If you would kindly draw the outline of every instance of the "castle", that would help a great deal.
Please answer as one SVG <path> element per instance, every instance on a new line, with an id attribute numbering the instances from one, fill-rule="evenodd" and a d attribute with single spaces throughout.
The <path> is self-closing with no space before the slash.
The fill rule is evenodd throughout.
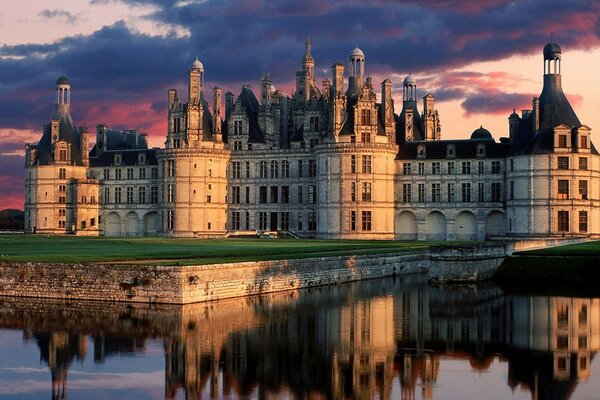
<path id="1" fill-rule="evenodd" d="M 382 81 L 379 98 L 371 78 L 366 74 L 365 54 L 356 47 L 349 56 L 347 78 L 342 64 L 333 63 L 330 78 L 317 85 L 311 43 L 307 41 L 301 70 L 296 73 L 295 90 L 291 97 L 276 89 L 267 73 L 261 76 L 259 98 L 248 84 L 238 94 L 224 93 L 219 87 L 212 88 L 212 105 L 208 105 L 203 64 L 197 58 L 189 68 L 187 104 L 174 89 L 168 90 L 168 129 L 164 148 L 148 148 L 147 136 L 137 131 L 118 131 L 98 124 L 95 144 L 90 152 L 88 128 L 75 126 L 70 115 L 70 81 L 64 77 L 58 78 L 56 112 L 38 144 L 26 147 L 26 180 L 25 231 L 31 233 L 124 236 L 155 235 L 186 237 L 212 237 L 277 232 L 298 238 L 481 240 L 498 237 L 596 235 L 600 233 L 600 155 L 590 140 L 591 128 L 581 124 L 561 88 L 561 46 L 552 42 L 543 47 L 544 70 L 542 95 L 533 99 L 532 109 L 509 115 L 509 136 L 496 142 L 485 128 L 476 129 L 468 140 L 442 140 L 442 127 L 433 94 L 426 94 L 419 112 L 416 80 L 410 75 L 403 82 L 402 110 L 396 115 L 390 79 Z"/>

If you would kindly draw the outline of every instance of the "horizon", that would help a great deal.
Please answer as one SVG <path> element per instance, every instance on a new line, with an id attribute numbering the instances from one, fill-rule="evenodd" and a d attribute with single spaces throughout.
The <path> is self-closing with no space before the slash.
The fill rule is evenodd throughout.
<path id="1" fill-rule="evenodd" d="M 600 63 L 600 3 L 580 0 L 569 2 L 537 0 L 513 3 L 499 0 L 488 0 L 474 4 L 450 0 L 438 1 L 370 2 L 367 6 L 357 1 L 327 3 L 282 1 L 276 2 L 181 1 L 95 0 L 71 4 L 65 0 L 56 1 L 50 10 L 43 0 L 35 0 L 27 7 L 10 4 L 6 13 L 0 15 L 0 32 L 5 41 L 0 48 L 0 71 L 5 95 L 0 108 L 0 181 L 4 190 L 0 198 L 0 209 L 23 209 L 24 189 L 23 172 L 25 143 L 38 143 L 43 125 L 51 120 L 55 101 L 54 83 L 61 74 L 72 80 L 72 115 L 77 125 L 105 123 L 114 129 L 136 129 L 148 134 L 150 147 L 162 147 L 167 129 L 166 90 L 173 87 L 186 98 L 187 70 L 197 55 L 205 66 L 207 88 L 218 86 L 237 95 L 242 84 L 250 83 L 256 89 L 262 72 L 270 72 L 275 86 L 291 96 L 296 71 L 300 69 L 306 38 L 311 38 L 317 81 L 330 77 L 330 67 L 334 61 L 347 65 L 347 57 L 357 43 L 366 55 L 366 73 L 377 83 L 387 78 L 392 80 L 396 114 L 401 110 L 402 79 L 410 73 L 417 78 L 419 101 L 427 93 L 434 94 L 442 125 L 442 139 L 465 139 L 482 124 L 497 139 L 508 135 L 508 116 L 514 110 L 531 108 L 531 99 L 542 91 L 542 48 L 552 38 L 562 47 L 563 87 L 581 122 L 593 129 L 599 127 L 600 79 L 589 67 Z"/>

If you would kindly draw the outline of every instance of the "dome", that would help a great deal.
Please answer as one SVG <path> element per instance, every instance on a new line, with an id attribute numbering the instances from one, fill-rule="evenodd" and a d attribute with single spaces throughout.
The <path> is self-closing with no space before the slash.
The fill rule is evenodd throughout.
<path id="1" fill-rule="evenodd" d="M 509 119 L 519 119 L 519 115 L 517 114 L 515 109 L 513 109 L 513 111 L 509 117 Z"/>
<path id="2" fill-rule="evenodd" d="M 362 50 L 359 48 L 357 47 L 356 46 L 351 54 L 352 57 L 363 57 L 364 59 L 364 54 Z"/>
<path id="3" fill-rule="evenodd" d="M 70 82 L 68 78 L 64 76 L 62 76 L 58 78 L 56 82 L 56 85 L 70 85 Z"/>
<path id="4" fill-rule="evenodd" d="M 203 69 L 203 65 L 198 58 L 197 56 L 196 58 L 192 65 L 192 68 L 199 69 Z"/>
<path id="5" fill-rule="evenodd" d="M 416 80 L 412 75 L 408 75 L 404 80 L 404 84 L 407 85 L 416 85 Z"/>
<path id="6" fill-rule="evenodd" d="M 561 50 L 560 46 L 556 43 L 554 42 L 550 42 L 544 46 L 543 52 L 545 60 L 546 59 L 551 59 L 560 58 L 561 56 Z"/>
<path id="7" fill-rule="evenodd" d="M 493 140 L 493 138 L 490 132 L 486 129 L 481 126 L 479 127 L 481 128 L 476 129 L 472 134 L 470 139 L 473 140 Z"/>

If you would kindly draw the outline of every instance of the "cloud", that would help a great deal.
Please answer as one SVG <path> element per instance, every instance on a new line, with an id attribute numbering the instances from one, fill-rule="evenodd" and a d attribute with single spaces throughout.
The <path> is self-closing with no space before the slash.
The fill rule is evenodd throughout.
<path id="1" fill-rule="evenodd" d="M 76 23 L 78 21 L 78 17 L 71 13 L 67 11 L 61 10 L 53 10 L 45 9 L 38 14 L 45 19 L 60 19 L 72 24 Z"/>

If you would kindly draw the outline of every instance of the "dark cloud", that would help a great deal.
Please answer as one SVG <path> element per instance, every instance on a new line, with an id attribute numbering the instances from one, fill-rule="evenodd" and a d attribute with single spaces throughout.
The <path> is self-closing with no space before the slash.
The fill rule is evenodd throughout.
<path id="1" fill-rule="evenodd" d="M 530 94 L 516 93 L 509 93 L 498 91 L 485 91 L 470 96 L 461 103 L 461 106 L 467 115 L 474 114 L 504 114 L 508 115 L 515 107 L 517 110 L 531 108 L 531 102 L 534 95 Z"/>
<path id="2" fill-rule="evenodd" d="M 59 19 L 67 22 L 72 24 L 77 22 L 78 18 L 73 14 L 67 11 L 61 10 L 53 10 L 45 9 L 39 13 L 40 16 L 47 19 Z"/>

